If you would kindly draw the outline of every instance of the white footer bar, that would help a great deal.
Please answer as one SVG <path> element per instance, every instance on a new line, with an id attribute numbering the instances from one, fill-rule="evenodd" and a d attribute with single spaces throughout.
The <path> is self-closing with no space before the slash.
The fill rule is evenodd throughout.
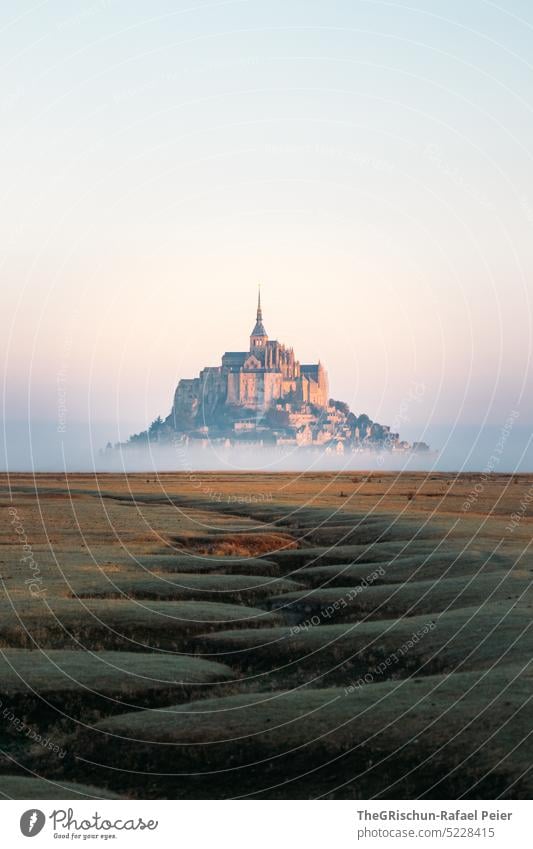
<path id="1" fill-rule="evenodd" d="M 358 847 L 365 849 L 444 846 L 453 847 L 483 846 L 487 849 L 529 847 L 533 845 L 531 825 L 533 806 L 531 802 L 455 801 L 246 801 L 2 801 L 2 844 L 6 846 L 31 845 L 37 847 L 58 846 L 68 844 L 127 847 L 215 847 L 219 849 L 290 849 L 294 846 L 315 849 Z"/>

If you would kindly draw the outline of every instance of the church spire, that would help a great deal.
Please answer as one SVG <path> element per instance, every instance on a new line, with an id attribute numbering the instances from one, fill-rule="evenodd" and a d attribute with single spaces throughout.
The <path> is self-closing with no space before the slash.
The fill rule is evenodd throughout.
<path id="1" fill-rule="evenodd" d="M 251 346 L 254 347 L 264 345 L 268 339 L 266 331 L 263 324 L 261 301 L 261 294 L 260 287 L 259 285 L 257 308 L 256 323 L 251 335 Z"/>

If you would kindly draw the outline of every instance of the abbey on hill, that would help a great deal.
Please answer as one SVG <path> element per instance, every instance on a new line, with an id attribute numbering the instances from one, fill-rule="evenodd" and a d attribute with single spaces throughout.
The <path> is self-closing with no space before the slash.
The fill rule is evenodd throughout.
<path id="1" fill-rule="evenodd" d="M 339 453 L 366 448 L 378 450 L 406 450 L 412 447 L 386 426 L 375 423 L 365 414 L 358 416 L 351 412 L 347 404 L 330 399 L 327 372 L 321 363 L 301 364 L 290 347 L 269 338 L 264 325 L 259 293 L 256 320 L 250 336 L 248 351 L 224 352 L 220 365 L 204 367 L 196 378 L 180 379 L 175 392 L 172 410 L 166 419 L 157 418 L 147 431 L 132 436 L 127 444 L 133 446 L 146 441 L 211 441 L 227 446 L 238 444 L 316 446 Z M 420 450 L 428 446 L 415 443 L 414 450 Z"/>
<path id="2" fill-rule="evenodd" d="M 175 394 L 172 414 L 176 428 L 181 424 L 190 424 L 198 415 L 213 424 L 213 414 L 218 415 L 223 406 L 262 412 L 284 401 L 296 406 L 308 404 L 325 409 L 328 401 L 328 383 L 326 371 L 321 364 L 302 365 L 295 357 L 293 349 L 269 338 L 264 327 L 259 293 L 256 321 L 250 337 L 249 351 L 223 353 L 220 366 L 204 368 L 197 378 L 180 380 Z"/>

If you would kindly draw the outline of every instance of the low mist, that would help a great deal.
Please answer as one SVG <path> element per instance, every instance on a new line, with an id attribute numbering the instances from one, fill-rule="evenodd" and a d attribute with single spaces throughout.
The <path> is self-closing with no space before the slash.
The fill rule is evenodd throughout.
<path id="1" fill-rule="evenodd" d="M 409 435 L 410 439 L 427 441 L 431 447 L 431 452 L 402 453 L 374 450 L 340 454 L 322 449 L 301 447 L 261 448 L 256 445 L 228 448 L 206 441 L 205 448 L 194 442 L 163 445 L 153 443 L 144 448 L 121 447 L 106 450 L 105 445 L 125 440 L 132 429 L 124 426 L 125 434 L 117 434 L 116 423 L 73 423 L 63 432 L 58 432 L 55 422 L 32 422 L 6 422 L 2 435 L 1 468 L 13 472 L 158 472 L 179 472 L 193 474 L 195 470 L 230 472 L 249 471 L 276 472 L 299 471 L 319 472 L 347 470 L 426 471 L 533 472 L 533 433 L 528 429 L 515 424 L 510 431 L 492 425 L 481 431 L 473 427 L 437 427 Z"/>

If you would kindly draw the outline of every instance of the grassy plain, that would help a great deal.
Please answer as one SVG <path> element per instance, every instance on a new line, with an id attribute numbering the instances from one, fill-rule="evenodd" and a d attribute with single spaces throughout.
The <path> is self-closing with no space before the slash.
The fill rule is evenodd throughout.
<path id="1" fill-rule="evenodd" d="M 532 789 L 532 555 L 533 519 L 528 513 L 533 476 L 368 473 L 308 474 L 14 475 L 0 477 L 2 599 L 0 605 L 0 796 L 7 798 L 149 797 L 158 798 L 531 798 Z"/>

